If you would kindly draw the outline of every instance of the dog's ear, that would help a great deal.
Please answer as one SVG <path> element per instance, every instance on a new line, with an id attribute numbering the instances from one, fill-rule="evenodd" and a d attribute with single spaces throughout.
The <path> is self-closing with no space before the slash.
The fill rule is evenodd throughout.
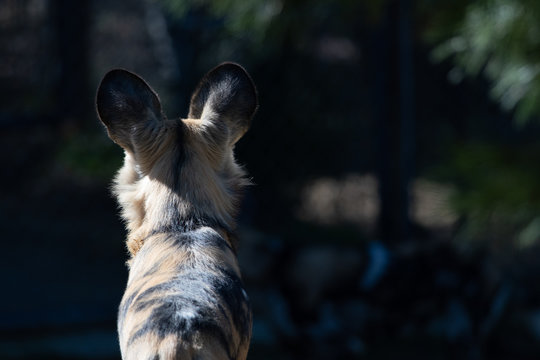
<path id="1" fill-rule="evenodd" d="M 161 125 L 164 117 L 158 96 L 144 80 L 137 75 L 128 71 L 120 69 L 115 69 L 107 73 L 102 80 L 97 92 L 96 101 L 98 116 L 107 129 L 110 138 L 125 149 L 134 152 L 138 142 L 151 140 L 152 134 L 156 134 Z"/>
<path id="2" fill-rule="evenodd" d="M 215 123 L 224 123 L 228 129 L 229 137 L 229 143 L 234 144 L 248 130 L 251 120 L 257 109 L 258 103 L 256 88 L 251 78 L 244 68 L 237 64 L 233 63 L 223 63 L 210 71 L 202 78 L 191 99 L 189 114 L 188 118 L 195 119 L 199 119 Z M 223 127 L 217 126 L 218 129 Z"/>

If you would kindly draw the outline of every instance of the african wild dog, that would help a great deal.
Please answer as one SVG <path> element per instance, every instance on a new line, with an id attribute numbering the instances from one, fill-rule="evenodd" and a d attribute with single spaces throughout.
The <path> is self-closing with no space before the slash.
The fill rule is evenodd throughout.
<path id="1" fill-rule="evenodd" d="M 249 302 L 243 287 L 236 255 L 237 245 L 233 232 L 235 227 L 233 218 L 242 187 L 248 183 L 243 170 L 235 161 L 233 154 L 234 145 L 247 130 L 258 105 L 256 90 L 250 77 L 241 66 L 226 62 L 210 71 L 201 81 L 191 99 L 188 118 L 169 120 L 163 114 L 158 96 L 139 76 L 124 70 L 113 70 L 106 74 L 99 87 L 96 100 L 98 114 L 112 140 L 123 148 L 125 153 L 124 164 L 116 176 L 114 188 L 128 231 L 127 246 L 130 252 L 128 284 L 119 308 L 118 327 L 122 359 L 246 359 L 251 333 L 252 316 Z"/>

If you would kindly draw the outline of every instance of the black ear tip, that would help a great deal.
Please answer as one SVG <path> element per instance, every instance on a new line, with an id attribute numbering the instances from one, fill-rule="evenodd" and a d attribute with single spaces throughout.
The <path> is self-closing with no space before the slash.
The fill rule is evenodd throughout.
<path id="1" fill-rule="evenodd" d="M 155 115 L 156 119 L 162 118 L 161 106 L 159 98 L 152 88 L 140 77 L 134 73 L 124 69 L 114 69 L 107 72 L 104 76 L 98 88 L 96 95 L 96 107 L 98 115 L 101 120 L 105 125 L 109 125 L 113 121 L 127 117 L 137 118 L 141 114 L 148 109 Z"/>
<path id="2" fill-rule="evenodd" d="M 249 83 L 255 92 L 256 90 L 254 83 L 251 77 L 244 67 L 236 63 L 232 62 L 224 62 L 209 71 L 206 76 L 206 79 L 216 81 L 225 77 L 229 77 L 231 76 L 237 79 L 242 80 L 243 83 Z"/>
<path id="3" fill-rule="evenodd" d="M 104 79 L 117 78 L 123 78 L 121 77 L 128 78 L 126 77 L 133 78 L 139 78 L 139 76 L 132 72 L 128 70 L 121 68 L 110 69 L 104 76 Z"/>
<path id="4" fill-rule="evenodd" d="M 126 70 L 122 69 L 112 69 L 105 74 L 100 83 L 97 93 L 96 99 L 99 106 L 100 101 L 104 96 L 108 96 L 111 89 L 122 88 L 128 82 L 132 79 L 138 77 L 138 76 Z"/>
<path id="5" fill-rule="evenodd" d="M 189 117 L 197 118 L 201 117 L 204 109 L 207 104 L 213 107 L 215 111 L 224 115 L 233 116 L 237 116 L 250 119 L 253 115 L 258 107 L 258 94 L 254 83 L 251 77 L 248 73 L 241 65 L 231 62 L 224 62 L 212 69 L 202 78 L 191 99 Z"/>
<path id="6" fill-rule="evenodd" d="M 254 109 L 254 113 L 258 107 L 258 92 L 256 88 L 255 84 L 252 78 L 245 68 L 237 63 L 233 62 L 223 62 L 217 66 L 209 72 L 210 77 L 219 78 L 223 76 L 232 76 L 238 80 L 240 80 L 240 85 L 247 91 L 243 96 L 250 96 L 252 99 Z"/>
<path id="7" fill-rule="evenodd" d="M 215 67 L 213 70 L 221 70 L 225 71 L 243 73 L 248 74 L 244 67 L 237 63 L 233 62 L 223 62 Z"/>
<path id="8" fill-rule="evenodd" d="M 231 74 L 237 77 L 242 78 L 248 81 L 252 85 L 255 91 L 255 86 L 253 81 L 251 77 L 247 71 L 244 67 L 236 63 L 232 62 L 223 62 L 210 71 L 210 73 L 219 74 Z"/>
<path id="9" fill-rule="evenodd" d="M 157 108 L 160 108 L 159 102 L 159 98 L 153 89 L 148 84 L 146 81 L 136 74 L 124 69 L 119 68 L 117 69 L 112 69 L 105 74 L 98 88 L 96 96 L 96 100 L 98 107 L 100 103 L 108 98 L 113 99 L 115 95 L 122 94 L 123 97 L 130 97 L 134 99 L 139 99 L 147 102 Z"/>
<path id="10" fill-rule="evenodd" d="M 147 85 L 145 81 L 136 74 L 124 69 L 112 69 L 105 74 L 100 84 L 99 89 L 105 89 L 109 87 L 117 88 L 121 88 L 131 86 L 137 83 Z"/>

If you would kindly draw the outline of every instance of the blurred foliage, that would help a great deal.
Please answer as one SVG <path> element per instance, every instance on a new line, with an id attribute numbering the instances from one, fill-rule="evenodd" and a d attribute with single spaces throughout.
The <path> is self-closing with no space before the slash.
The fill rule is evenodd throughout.
<path id="1" fill-rule="evenodd" d="M 515 119 L 518 124 L 523 124 L 528 120 L 540 116 L 540 2 L 533 0 L 484 0 L 474 2 L 467 6 L 461 19 L 445 29 L 447 33 L 430 32 L 430 40 L 443 40 L 433 51 L 432 56 L 437 62 L 451 57 L 456 66 L 449 74 L 449 79 L 453 82 L 459 82 L 466 76 L 477 76 L 482 73 L 492 83 L 491 95 L 501 106 L 504 110 L 515 110 Z"/>
<path id="2" fill-rule="evenodd" d="M 224 27 L 227 31 L 229 35 L 244 37 L 247 35 L 252 38 L 255 43 L 259 43 L 263 40 L 273 18 L 281 12 L 283 4 L 280 0 L 272 0 L 263 2 L 255 0 L 247 0 L 243 1 L 231 0 L 214 1 L 208 0 L 192 0 L 188 1 L 168 0 L 162 0 L 163 5 L 175 16 L 181 18 L 194 8 L 206 8 L 215 16 L 224 20 Z M 227 14 L 234 14 L 234 16 L 227 16 Z"/>
<path id="3" fill-rule="evenodd" d="M 380 0 L 361 2 L 350 0 L 314 0 L 310 1 L 302 0 L 271 0 L 267 1 L 247 0 L 158 0 L 165 10 L 177 20 L 186 19 L 193 11 L 202 11 L 210 16 L 217 22 L 219 31 L 214 32 L 214 40 L 219 42 L 221 51 L 229 52 L 229 57 L 243 43 L 242 51 L 249 53 L 252 59 L 262 59 L 279 56 L 280 52 L 286 48 L 303 49 L 309 48 L 310 42 L 324 30 L 328 30 L 329 22 L 337 32 L 351 35 L 361 19 L 375 19 L 379 17 L 386 1 Z"/>
<path id="4" fill-rule="evenodd" d="M 540 2 L 533 0 L 483 0 L 473 2 L 457 1 L 453 9 L 449 9 L 448 1 L 441 1 L 442 7 L 438 10 L 432 8 L 425 12 L 432 17 L 423 31 L 424 40 L 432 47 L 431 58 L 437 62 L 450 60 L 453 66 L 448 75 L 448 80 L 456 85 L 467 78 L 477 80 L 483 75 L 490 84 L 490 97 L 497 102 L 502 109 L 512 115 L 517 128 L 526 129 L 529 122 L 540 117 Z M 512 141 L 502 144 L 488 135 L 467 139 L 467 146 L 456 145 L 444 167 L 445 178 L 457 186 L 452 205 L 457 213 L 461 214 L 463 220 L 457 236 L 469 243 L 484 240 L 493 246 L 505 249 L 529 247 L 540 240 L 540 189 L 538 185 L 540 152 L 538 141 L 520 143 L 519 137 L 510 129 Z M 481 123 L 474 115 L 468 122 Z M 429 1 L 424 2 L 429 9 Z"/>
<path id="5" fill-rule="evenodd" d="M 59 164 L 67 171 L 80 179 L 86 179 L 92 181 L 100 181 L 109 182 L 115 172 L 119 169 L 122 164 L 122 152 L 118 146 L 102 133 L 91 131 L 76 132 L 65 137 L 58 147 L 56 157 Z"/>
<path id="6" fill-rule="evenodd" d="M 525 248 L 540 240 L 540 189 L 537 182 L 540 177 L 540 146 L 505 146 L 480 143 L 472 143 L 455 149 L 450 161 L 439 172 L 443 179 L 450 180 L 456 188 L 452 198 L 452 206 L 464 220 L 457 237 L 467 242 L 481 244 L 482 240 L 489 241 L 493 247 L 505 249 L 509 247 Z"/>

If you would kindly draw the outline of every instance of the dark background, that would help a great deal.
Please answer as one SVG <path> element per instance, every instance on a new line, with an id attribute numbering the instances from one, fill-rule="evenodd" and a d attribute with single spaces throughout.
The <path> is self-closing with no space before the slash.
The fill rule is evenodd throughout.
<path id="1" fill-rule="evenodd" d="M 0 86 L 1 234 L 0 359 L 119 359 L 115 328 L 116 310 L 127 280 L 125 233 L 108 185 L 122 161 L 122 152 L 107 137 L 96 116 L 93 103 L 99 79 L 111 68 L 123 67 L 142 75 L 159 93 L 169 117 L 186 117 L 190 93 L 204 72 L 223 61 L 238 61 L 249 71 L 258 87 L 261 105 L 251 129 L 237 147 L 237 155 L 257 184 L 247 191 L 239 221 L 241 267 L 255 313 L 250 359 L 532 359 L 540 356 L 540 246 L 540 4 L 535 0 L 377 0 L 371 1 L 333 0 L 132 0 L 3 0 L 0 4 Z"/>

